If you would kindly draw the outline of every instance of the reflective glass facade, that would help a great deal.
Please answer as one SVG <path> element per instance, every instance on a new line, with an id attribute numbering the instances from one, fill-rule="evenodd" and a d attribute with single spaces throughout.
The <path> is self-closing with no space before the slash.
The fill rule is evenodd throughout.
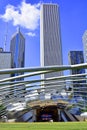
<path id="1" fill-rule="evenodd" d="M 70 51 L 68 55 L 69 60 L 69 64 L 72 65 L 84 63 L 84 60 L 83 51 Z M 81 88 L 84 87 L 85 87 L 82 83 L 85 83 L 85 81 L 73 81 L 73 85 L 74 89 L 78 91 L 78 93 L 74 93 L 74 95 L 77 94 L 75 95 L 79 94 L 84 95 L 84 93 L 82 92 L 81 94 L 81 91 L 82 91 L 86 90 Z M 81 69 L 75 69 L 70 71 L 71 75 L 80 74 L 81 74 L 85 73 L 85 69 L 83 68 Z M 75 89 L 76 86 L 77 89 Z M 85 77 L 84 75 L 83 77 Z M 81 86 L 80 84 L 81 83 Z M 80 92 L 79 92 L 79 91 L 80 91 Z"/>
<path id="2" fill-rule="evenodd" d="M 20 33 L 20 28 L 12 37 L 10 46 L 10 50 L 12 55 L 12 68 L 19 68 L 24 67 L 25 57 L 25 39 L 21 32 Z M 15 74 L 18 75 L 20 74 Z"/>
<path id="3" fill-rule="evenodd" d="M 12 37 L 10 45 L 10 49 L 12 56 L 12 60 L 11 61 L 12 63 L 11 64 L 12 68 L 19 68 L 24 67 L 25 59 L 25 39 L 21 32 L 20 33 L 20 29 L 17 30 L 17 31 Z M 23 85 L 20 86 L 14 86 L 14 93 L 13 93 L 15 97 L 21 97 L 21 101 L 22 100 L 22 96 L 24 100 L 24 92 L 23 91 L 25 91 L 25 86 Z M 12 76 L 17 76 L 25 73 L 15 73 L 17 74 L 12 74 Z M 19 81 L 17 80 L 21 81 L 19 80 L 24 80 L 24 78 L 20 78 L 18 79 L 16 80 Z M 20 95 L 19 92 L 22 91 L 22 93 Z M 18 90 L 16 89 L 21 88 Z"/>

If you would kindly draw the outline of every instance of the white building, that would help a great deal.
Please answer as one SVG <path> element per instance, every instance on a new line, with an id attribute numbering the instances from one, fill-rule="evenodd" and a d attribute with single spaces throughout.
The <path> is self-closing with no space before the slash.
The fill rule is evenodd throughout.
<path id="1" fill-rule="evenodd" d="M 59 7 L 57 4 L 49 3 L 46 4 L 46 3 L 41 5 L 40 18 L 40 57 L 41 67 L 48 66 L 58 65 L 62 65 L 63 64 L 62 59 L 62 48 L 61 41 L 60 24 Z M 44 78 L 48 78 L 61 76 L 64 74 L 61 72 L 55 72 L 47 74 L 42 74 L 41 76 L 42 80 Z"/>
<path id="2" fill-rule="evenodd" d="M 11 68 L 11 53 L 10 52 L 4 52 L 2 48 L 0 48 L 0 69 L 10 69 Z M 8 91 L 6 91 L 2 89 L 3 86 L 0 86 L 0 99 L 4 99 L 5 98 L 5 96 L 9 96 L 9 92 L 10 92 L 9 86 L 6 86 L 6 87 L 8 87 Z M 3 74 L 3 75 L 0 75 L 0 81 L 2 81 L 2 79 L 9 78 L 10 77 L 10 74 Z M 5 87 L 5 86 L 4 87 Z"/>
<path id="3" fill-rule="evenodd" d="M 4 52 L 3 50 L 1 51 L 0 52 L 0 69 L 10 69 L 11 67 L 11 53 L 9 52 Z M 5 78 L 9 78 L 10 76 L 10 74 L 3 74 L 5 75 L 0 75 L 0 80 Z"/>
<path id="4" fill-rule="evenodd" d="M 84 50 L 84 60 L 87 64 L 87 29 L 84 33 L 82 38 Z"/>

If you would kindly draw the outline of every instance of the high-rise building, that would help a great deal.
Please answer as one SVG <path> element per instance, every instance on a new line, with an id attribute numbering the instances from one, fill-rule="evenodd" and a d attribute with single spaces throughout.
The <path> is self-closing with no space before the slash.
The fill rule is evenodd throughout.
<path id="1" fill-rule="evenodd" d="M 24 67 L 25 57 L 25 39 L 21 32 L 20 33 L 20 28 L 18 28 L 17 32 L 13 35 L 11 41 L 10 45 L 10 49 L 12 56 L 12 68 L 19 68 Z M 15 74 L 18 75 L 20 74 Z"/>
<path id="2" fill-rule="evenodd" d="M 69 63 L 70 65 L 81 64 L 81 63 L 84 63 L 84 56 L 83 56 L 83 51 L 71 51 L 69 52 L 68 57 L 69 58 Z M 77 90 L 78 92 L 74 93 L 74 94 L 82 94 L 83 95 L 84 93 L 81 93 L 81 91 L 84 91 L 85 89 L 81 87 L 84 87 L 84 84 L 83 83 L 85 83 L 85 81 L 82 80 L 81 81 L 78 81 L 78 78 L 77 81 L 73 81 L 73 91 L 75 89 L 75 92 Z M 81 69 L 74 69 L 74 70 L 70 70 L 71 75 L 75 75 L 75 74 L 82 74 L 85 73 L 85 69 L 82 68 Z M 84 78 L 85 76 L 79 76 L 79 79 L 82 77 Z M 76 80 L 76 79 L 75 79 Z M 77 88 L 77 89 L 76 89 Z M 80 92 L 79 92 L 80 91 Z"/>
<path id="3" fill-rule="evenodd" d="M 84 50 L 84 62 L 86 62 L 87 64 L 87 29 L 84 33 L 82 38 Z"/>
<path id="4" fill-rule="evenodd" d="M 23 35 L 20 30 L 20 28 L 18 28 L 17 32 L 12 36 L 10 45 L 10 49 L 12 56 L 12 65 L 11 63 L 12 68 L 19 68 L 24 67 L 25 57 L 25 39 Z M 19 94 L 18 95 L 19 91 L 20 91 L 26 90 L 25 89 L 25 87 L 23 86 L 18 86 L 16 87 L 15 85 L 14 90 L 14 95 L 18 96 L 22 96 Z M 17 74 L 12 74 L 12 76 L 17 76 L 25 73 L 15 73 Z M 21 79 L 18 79 L 15 81 L 20 80 L 24 80 L 24 78 L 19 78 Z M 17 89 L 20 88 L 20 90 L 18 91 Z"/>
<path id="5" fill-rule="evenodd" d="M 0 48 L 0 69 L 10 69 L 11 67 L 11 52 L 4 52 L 2 48 Z M 1 97 L 0 95 L 1 99 L 3 97 L 4 100 L 6 97 L 7 96 L 9 96 L 10 90 L 9 86 L 6 86 L 7 87 L 8 87 L 7 91 L 6 91 L 2 89 L 2 91 L 0 91 L 0 92 Z M 0 75 L 0 79 L 2 82 L 2 80 L 10 77 L 10 74 L 2 74 L 4 75 Z M 0 87 L 1 89 L 3 86 Z M 5 86 L 4 86 L 4 87 L 5 87 Z"/>
<path id="6" fill-rule="evenodd" d="M 69 64 L 72 65 L 84 63 L 84 60 L 83 51 L 70 51 L 68 55 L 69 60 Z M 70 71 L 72 75 L 75 74 L 80 74 L 85 73 L 85 70 L 83 69 L 75 69 Z"/>
<path id="7" fill-rule="evenodd" d="M 57 4 L 49 3 L 45 3 L 41 5 L 40 18 L 40 55 L 41 67 L 48 66 L 58 65 L 62 65 L 63 64 L 62 59 L 62 48 L 60 27 L 60 21 L 59 10 L 59 6 Z M 61 72 L 52 72 L 54 73 L 44 74 L 40 77 L 42 78 L 46 78 L 57 77 L 63 75 L 63 73 Z"/>

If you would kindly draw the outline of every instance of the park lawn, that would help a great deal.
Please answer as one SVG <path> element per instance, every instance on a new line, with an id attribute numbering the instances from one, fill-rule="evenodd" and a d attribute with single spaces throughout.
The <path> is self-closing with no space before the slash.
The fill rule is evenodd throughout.
<path id="1" fill-rule="evenodd" d="M 50 123 L 52 122 L 49 122 L 45 123 L 0 123 L 0 130 L 87 130 L 87 122 L 57 122 L 53 123 L 55 122 Z"/>

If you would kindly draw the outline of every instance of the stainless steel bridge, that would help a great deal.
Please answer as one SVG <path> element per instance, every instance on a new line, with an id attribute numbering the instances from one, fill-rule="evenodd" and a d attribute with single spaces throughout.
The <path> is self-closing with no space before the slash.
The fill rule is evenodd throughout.
<path id="1" fill-rule="evenodd" d="M 59 94 L 64 88 L 65 90 L 66 86 L 71 86 L 72 88 L 72 94 L 75 94 L 75 96 L 79 96 L 85 99 L 87 99 L 87 81 L 86 83 L 87 77 L 87 73 L 84 73 L 72 75 L 67 75 L 58 77 L 54 77 L 43 79 L 40 78 L 41 74 L 43 74 L 55 72 L 64 71 L 62 72 L 69 70 L 78 69 L 82 69 L 82 68 L 86 69 L 87 68 L 87 64 L 85 62 L 84 64 L 68 65 L 58 66 L 54 66 L 38 67 L 24 68 L 20 68 L 2 69 L 0 71 L 0 75 L 10 74 L 23 72 L 24 74 L 13 77 L 11 77 L 0 80 L 0 105 L 3 105 L 7 107 L 8 104 L 10 103 L 14 103 L 20 101 L 25 101 L 25 98 L 28 94 L 28 92 L 33 92 L 33 94 L 31 94 L 31 97 L 34 98 L 34 102 L 35 101 L 35 97 L 37 97 L 36 101 L 37 100 L 41 100 L 40 98 L 41 94 L 49 94 L 47 93 L 53 94 L 54 91 L 57 91 Z M 87 107 L 87 103 L 84 99 L 85 107 Z M 83 106 L 82 102 L 79 102 L 78 105 L 81 106 L 81 105 Z M 17 80 L 21 78 L 24 78 L 24 80 Z M 68 90 L 66 90 L 66 93 L 68 93 Z M 42 81 L 47 81 L 46 83 Z M 75 86 L 75 87 L 72 86 L 76 85 Z M 42 87 L 45 86 L 47 87 Z M 39 78 L 36 78 L 37 77 Z M 33 100 L 32 101 L 33 103 Z"/>

